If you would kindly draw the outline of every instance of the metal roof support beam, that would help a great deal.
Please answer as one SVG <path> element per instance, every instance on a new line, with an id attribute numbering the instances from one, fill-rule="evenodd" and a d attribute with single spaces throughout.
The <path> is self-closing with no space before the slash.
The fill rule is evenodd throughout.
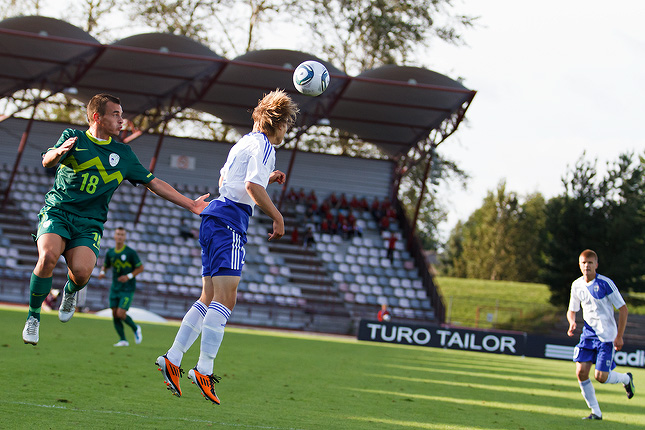
<path id="1" fill-rule="evenodd" d="M 9 179 L 2 204 L 2 207 L 5 207 L 9 199 L 10 194 L 13 183 L 19 167 L 26 143 L 28 139 L 34 120 L 35 115 L 38 105 L 37 103 L 33 108 L 32 114 L 23 133 L 19 144 L 17 156 Z"/>

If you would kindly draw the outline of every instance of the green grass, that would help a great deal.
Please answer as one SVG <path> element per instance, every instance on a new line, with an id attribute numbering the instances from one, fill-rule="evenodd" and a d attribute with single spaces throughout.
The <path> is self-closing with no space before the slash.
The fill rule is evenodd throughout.
<path id="1" fill-rule="evenodd" d="M 566 361 L 545 360 L 430 348 L 402 346 L 357 341 L 353 339 L 255 330 L 229 327 L 215 365 L 216 372 L 224 377 L 216 389 L 223 405 L 212 406 L 186 378 L 182 379 L 183 398 L 173 397 L 166 389 L 153 361 L 171 345 L 177 329 L 177 324 L 143 324 L 143 344 L 116 349 L 112 345 L 117 339 L 111 321 L 81 314 L 63 325 L 54 314 L 43 314 L 39 346 L 24 345 L 20 336 L 26 314 L 25 310 L 0 309 L 0 362 L 2 366 L 2 394 L 0 398 L 0 428 L 15 429 L 51 428 L 122 429 L 234 428 L 239 429 L 539 429 L 587 429 L 591 426 L 607 429 L 645 428 L 642 396 L 627 400 L 622 386 L 594 384 L 604 415 L 603 423 L 584 423 L 580 418 L 588 413 L 573 373 L 574 364 Z M 183 366 L 187 371 L 196 361 L 199 347 L 196 343 L 184 358 Z M 637 385 L 645 379 L 645 369 L 632 369 Z"/>
<path id="2" fill-rule="evenodd" d="M 564 317 L 566 310 L 556 308 L 549 303 L 550 292 L 547 286 L 543 284 L 444 277 L 437 277 L 435 281 L 442 293 L 447 310 L 447 321 L 453 324 L 483 328 L 500 327 L 507 328 L 511 326 L 518 330 L 540 331 L 544 325 L 548 326 L 553 322 L 553 318 Z"/>

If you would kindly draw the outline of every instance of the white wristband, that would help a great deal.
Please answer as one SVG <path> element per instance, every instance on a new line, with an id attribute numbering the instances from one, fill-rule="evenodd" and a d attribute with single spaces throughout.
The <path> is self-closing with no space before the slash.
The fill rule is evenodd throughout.
<path id="1" fill-rule="evenodd" d="M 130 280 L 134 278 L 134 276 L 132 272 L 131 272 L 126 275 Z"/>
<path id="2" fill-rule="evenodd" d="M 104 275 L 105 273 L 105 271 L 101 269 L 100 272 L 100 274 Z"/>

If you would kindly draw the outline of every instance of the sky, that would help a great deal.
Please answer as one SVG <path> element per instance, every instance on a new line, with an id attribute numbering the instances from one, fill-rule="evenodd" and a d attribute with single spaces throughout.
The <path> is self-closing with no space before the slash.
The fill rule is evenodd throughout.
<path id="1" fill-rule="evenodd" d="M 477 93 L 459 130 L 437 148 L 442 155 L 454 161 L 471 176 L 466 191 L 456 186 L 440 190 L 448 209 L 448 221 L 441 229 L 446 236 L 458 220 L 464 221 L 482 202 L 487 193 L 496 189 L 501 180 L 506 180 L 507 190 L 523 196 L 540 191 L 547 199 L 563 193 L 561 179 L 586 151 L 587 159 L 597 159 L 601 172 L 607 161 L 615 161 L 621 153 L 632 150 L 643 155 L 645 150 L 645 105 L 645 33 L 641 21 L 645 13 L 645 3 L 641 0 L 544 0 L 537 2 L 505 0 L 453 0 L 456 11 L 480 17 L 478 27 L 462 31 L 467 46 L 452 46 L 434 41 L 423 62 L 425 66 L 454 79 L 463 78 L 464 85 Z M 291 48 L 291 41 L 285 40 L 284 31 L 272 31 L 273 40 L 266 40 L 267 47 Z"/>
<path id="2" fill-rule="evenodd" d="M 479 27 L 463 32 L 468 46 L 457 47 L 435 44 L 430 51 L 429 68 L 452 78 L 464 78 L 463 85 L 478 92 L 466 114 L 467 123 L 438 147 L 439 153 L 454 161 L 471 175 L 466 192 L 455 186 L 450 189 L 448 228 L 452 228 L 458 220 L 464 221 L 482 202 L 487 193 L 496 189 L 501 180 L 506 180 L 506 189 L 523 196 L 540 191 L 547 199 L 564 192 L 561 179 L 586 150 L 587 159 L 597 159 L 601 172 L 608 161 L 616 161 L 619 154 L 630 151 L 645 155 L 645 31 L 642 26 L 642 18 L 645 14 L 645 2 L 638 0 L 615 1 L 547 0 L 536 2 L 487 0 L 483 1 L 464 1 L 459 8 L 466 13 L 481 17 Z"/>

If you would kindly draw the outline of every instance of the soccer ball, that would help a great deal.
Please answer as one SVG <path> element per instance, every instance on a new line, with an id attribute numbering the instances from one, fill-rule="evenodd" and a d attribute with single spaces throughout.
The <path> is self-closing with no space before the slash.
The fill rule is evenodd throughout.
<path id="1" fill-rule="evenodd" d="M 330 80 L 329 74 L 325 66 L 317 61 L 309 60 L 300 64 L 295 70 L 293 74 L 293 82 L 296 89 L 302 94 L 310 96 L 317 96 L 323 93 L 326 89 Z"/>

